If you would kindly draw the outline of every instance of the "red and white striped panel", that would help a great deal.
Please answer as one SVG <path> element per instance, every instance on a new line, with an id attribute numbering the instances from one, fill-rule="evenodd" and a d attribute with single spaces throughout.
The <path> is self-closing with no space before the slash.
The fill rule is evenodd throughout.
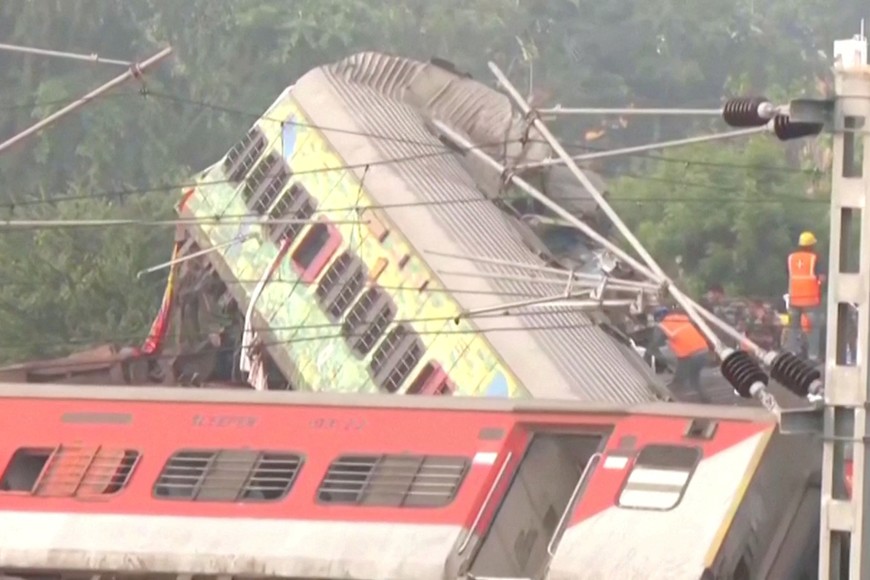
<path id="1" fill-rule="evenodd" d="M 634 509 L 612 506 L 572 525 L 565 533 L 559 544 L 550 568 L 549 580 L 575 580 L 578 570 L 583 570 L 583 580 L 698 580 L 717 552 L 737 505 L 741 501 L 760 454 L 767 444 L 771 432 L 765 430 L 701 461 L 693 473 L 683 496 L 676 508 L 668 510 Z M 626 481 L 626 495 L 620 494 L 621 501 L 665 508 L 674 503 L 677 484 L 686 478 L 677 471 L 659 470 L 644 470 L 637 477 L 632 473 Z M 632 479 L 636 483 L 652 484 L 643 487 L 656 491 L 632 491 Z"/>

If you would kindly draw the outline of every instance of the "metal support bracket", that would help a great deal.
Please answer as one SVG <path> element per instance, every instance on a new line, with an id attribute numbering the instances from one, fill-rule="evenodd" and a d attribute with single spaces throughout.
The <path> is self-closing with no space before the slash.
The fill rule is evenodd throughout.
<path id="1" fill-rule="evenodd" d="M 802 123 L 821 123 L 825 125 L 825 129 L 829 130 L 833 123 L 834 104 L 834 100 L 808 99 L 792 99 L 789 104 L 789 111 L 788 115 L 791 121 Z"/>

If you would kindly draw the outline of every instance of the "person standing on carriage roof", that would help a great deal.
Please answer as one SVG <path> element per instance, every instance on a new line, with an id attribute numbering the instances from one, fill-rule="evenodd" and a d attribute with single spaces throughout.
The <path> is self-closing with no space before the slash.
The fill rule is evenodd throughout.
<path id="1" fill-rule="evenodd" d="M 649 363 L 653 356 L 661 357 L 660 348 L 666 343 L 677 359 L 673 380 L 669 387 L 677 386 L 680 390 L 688 387 L 696 391 L 703 403 L 712 402 L 701 384 L 701 373 L 708 360 L 710 348 L 705 338 L 685 313 L 663 307 L 656 310 L 653 316 L 657 325 L 649 342 L 643 359 Z"/>

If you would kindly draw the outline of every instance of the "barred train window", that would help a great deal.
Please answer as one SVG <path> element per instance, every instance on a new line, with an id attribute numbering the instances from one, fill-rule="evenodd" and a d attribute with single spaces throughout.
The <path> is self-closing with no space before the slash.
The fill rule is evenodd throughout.
<path id="1" fill-rule="evenodd" d="M 229 180 L 235 182 L 241 181 L 262 153 L 266 145 L 266 140 L 262 130 L 258 127 L 253 127 L 238 144 L 233 147 L 227 154 L 223 163 L 223 169 Z"/>
<path id="2" fill-rule="evenodd" d="M 270 208 L 289 181 L 290 173 L 282 158 L 276 157 L 274 163 L 270 169 L 266 178 L 254 192 L 252 198 L 249 203 L 249 207 L 263 216 Z"/>
<path id="3" fill-rule="evenodd" d="M 327 270 L 321 279 L 316 289 L 316 297 L 321 307 L 334 322 L 341 320 L 350 305 L 363 289 L 368 273 L 365 264 L 355 255 L 349 252 L 342 252 Z"/>
<path id="4" fill-rule="evenodd" d="M 267 184 L 272 175 L 273 168 L 278 167 L 282 160 L 275 152 L 271 152 L 263 159 L 259 162 L 245 180 L 242 192 L 243 197 L 246 203 L 250 204 L 255 195 L 260 191 L 263 184 Z"/>
<path id="5" fill-rule="evenodd" d="M 46 497 L 88 497 L 112 495 L 121 491 L 128 483 L 140 457 L 139 451 L 105 448 L 98 446 L 85 447 L 79 446 L 59 446 L 55 448 L 21 448 L 16 451 L 0 479 L 0 491 L 25 493 Z"/>
<path id="6" fill-rule="evenodd" d="M 391 393 L 396 392 L 404 383 L 422 358 L 424 351 L 424 346 L 417 333 L 409 325 L 401 324 L 393 328 L 374 353 L 370 365 L 370 369 L 374 382 Z"/>
<path id="7" fill-rule="evenodd" d="M 662 510 L 674 509 L 680 502 L 701 457 L 700 448 L 668 445 L 648 445 L 641 450 L 626 480 L 619 496 L 618 505 L 627 508 Z"/>
<path id="8" fill-rule="evenodd" d="M 300 183 L 293 183 L 290 187 L 278 201 L 269 213 L 271 220 L 310 220 L 316 211 L 317 205 L 316 201 Z M 278 223 L 271 225 L 270 230 L 273 241 L 278 242 L 285 240 L 293 241 L 303 229 L 305 224 L 299 223 Z"/>
<path id="9" fill-rule="evenodd" d="M 367 356 L 396 315 L 396 308 L 390 296 L 379 286 L 372 286 L 363 294 L 350 310 L 342 326 L 342 333 L 354 353 L 361 358 Z"/>
<path id="10" fill-rule="evenodd" d="M 154 496 L 160 499 L 196 501 L 235 502 L 276 501 L 285 497 L 290 490 L 303 463 L 301 455 L 267 451 L 241 450 L 183 450 L 175 453 L 167 462 L 154 487 Z"/>
<path id="11" fill-rule="evenodd" d="M 468 470 L 469 460 L 463 457 L 408 455 L 353 455 L 341 456 L 332 463 L 318 490 L 318 500 L 323 503 L 374 506 L 409 507 L 444 507 L 453 501 Z"/>

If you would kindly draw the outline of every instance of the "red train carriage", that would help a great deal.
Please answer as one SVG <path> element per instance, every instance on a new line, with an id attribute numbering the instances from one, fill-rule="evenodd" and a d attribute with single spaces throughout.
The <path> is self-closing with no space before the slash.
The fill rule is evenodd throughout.
<path id="1" fill-rule="evenodd" d="M 447 578 L 605 579 L 800 578 L 801 569 L 813 577 L 812 549 L 817 540 L 819 446 L 809 438 L 779 435 L 774 418 L 759 410 L 660 403 L 629 408 L 561 401 L 255 393 L 224 390 L 75 388 L 31 384 L 0 386 L 0 415 L 6 432 L 0 443 L 0 575 L 23 577 L 195 577 L 441 580 Z"/>

